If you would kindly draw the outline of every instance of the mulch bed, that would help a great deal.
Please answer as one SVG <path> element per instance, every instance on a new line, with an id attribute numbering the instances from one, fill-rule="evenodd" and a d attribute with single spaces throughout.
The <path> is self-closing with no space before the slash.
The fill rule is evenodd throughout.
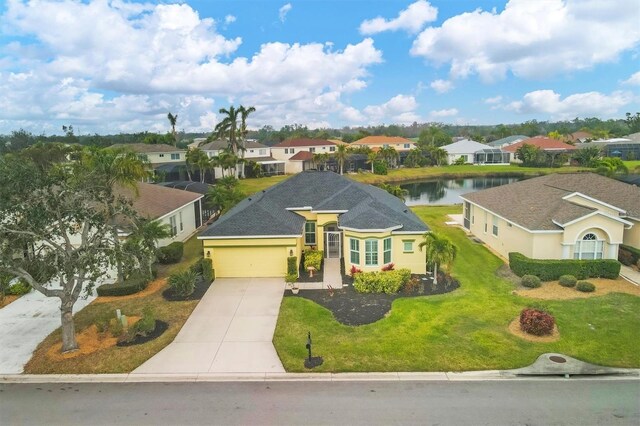
<path id="1" fill-rule="evenodd" d="M 314 272 L 312 277 L 309 276 L 309 272 L 304 268 L 304 254 L 301 259 L 299 270 L 299 276 L 297 282 L 304 283 L 308 283 L 323 282 L 324 260 L 323 260 L 321 265 L 320 270 Z"/>
<path id="2" fill-rule="evenodd" d="M 136 335 L 136 336 L 132 341 L 119 342 L 115 345 L 119 347 L 124 347 L 143 344 L 150 341 L 155 339 L 162 335 L 169 327 L 168 323 L 156 319 L 155 325 L 155 329 L 150 333 L 144 336 L 140 335 Z"/>
<path id="3" fill-rule="evenodd" d="M 376 294 L 358 293 L 352 285 L 340 289 L 335 289 L 332 293 L 328 290 L 300 290 L 298 295 L 294 295 L 289 291 L 285 292 L 285 297 L 302 297 L 312 301 L 330 310 L 338 322 L 346 325 L 355 326 L 373 323 L 385 317 L 391 309 L 392 302 L 397 298 L 427 296 L 447 293 L 459 288 L 459 283 L 456 279 L 445 286 L 445 280 L 439 280 L 438 285 L 434 287 L 431 278 L 425 275 L 412 274 L 412 278 L 418 278 L 425 286 L 418 285 L 412 288 L 403 290 L 396 294 Z"/>
<path id="4" fill-rule="evenodd" d="M 162 295 L 165 300 L 170 302 L 177 301 L 185 301 L 200 300 L 208 290 L 212 282 L 207 282 L 202 279 L 198 279 L 195 286 L 194 292 L 190 295 L 185 298 L 175 293 L 173 289 L 170 287 L 164 291 L 163 291 Z"/>

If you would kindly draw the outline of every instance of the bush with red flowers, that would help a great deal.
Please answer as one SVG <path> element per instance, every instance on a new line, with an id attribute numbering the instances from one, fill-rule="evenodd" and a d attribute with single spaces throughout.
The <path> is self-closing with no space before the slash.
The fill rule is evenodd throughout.
<path id="1" fill-rule="evenodd" d="M 525 308 L 520 315 L 520 326 L 522 331 L 526 333 L 538 336 L 551 335 L 555 325 L 555 320 L 553 316 L 546 312 L 540 310 L 529 308 Z"/>

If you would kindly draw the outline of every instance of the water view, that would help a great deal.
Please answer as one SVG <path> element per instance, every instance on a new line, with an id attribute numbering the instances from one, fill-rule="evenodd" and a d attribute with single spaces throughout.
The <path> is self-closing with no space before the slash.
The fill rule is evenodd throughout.
<path id="1" fill-rule="evenodd" d="M 407 205 L 442 205 L 461 204 L 463 200 L 459 197 L 464 194 L 511 183 L 525 179 L 522 177 L 475 177 L 477 178 L 443 179 L 427 180 L 403 184 L 399 185 L 404 189 L 408 191 L 405 201 Z"/>

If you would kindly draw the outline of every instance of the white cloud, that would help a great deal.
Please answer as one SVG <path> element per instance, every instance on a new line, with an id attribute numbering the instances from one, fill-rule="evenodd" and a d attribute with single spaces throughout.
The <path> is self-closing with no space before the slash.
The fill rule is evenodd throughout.
<path id="1" fill-rule="evenodd" d="M 443 118 L 457 116 L 459 111 L 455 108 L 450 109 L 434 110 L 429 113 L 429 116 L 433 118 Z"/>
<path id="2" fill-rule="evenodd" d="M 627 80 L 623 81 L 623 84 L 628 85 L 640 86 L 640 71 L 638 71 L 630 76 Z"/>
<path id="3" fill-rule="evenodd" d="M 236 21 L 238 19 L 233 15 L 228 14 L 230 15 L 226 15 L 224 21 L 227 25 L 232 23 Z"/>
<path id="4" fill-rule="evenodd" d="M 557 120 L 568 119 L 578 117 L 587 117 L 591 116 L 606 117 L 615 115 L 620 108 L 630 103 L 634 99 L 629 92 L 617 91 L 608 95 L 597 92 L 576 93 L 562 99 L 561 95 L 552 90 L 537 90 L 524 95 L 522 100 L 509 103 L 505 108 L 512 111 L 523 114 L 545 114 L 552 118 Z"/>
<path id="5" fill-rule="evenodd" d="M 509 71 L 520 77 L 531 78 L 589 68 L 596 64 L 615 61 L 621 53 L 637 46 L 640 41 L 640 26 L 638 22 L 638 0 L 603 1 L 599 0 L 548 0 L 544 1 L 510 0 L 501 13 L 478 10 L 458 15 L 446 20 L 440 27 L 428 27 L 414 41 L 411 51 L 412 55 L 421 56 L 435 64 L 449 64 L 452 78 L 462 78 L 475 74 L 485 81 L 489 82 L 504 78 Z"/>
<path id="6" fill-rule="evenodd" d="M 451 90 L 455 87 L 453 83 L 451 81 L 447 80 L 438 79 L 431 82 L 430 85 L 431 88 L 438 93 L 441 94 L 445 93 Z"/>
<path id="7" fill-rule="evenodd" d="M 414 97 L 400 94 L 382 104 L 378 105 L 369 105 L 364 108 L 364 112 L 373 120 L 381 120 L 387 117 L 403 113 L 410 112 L 416 109 L 417 103 Z"/>
<path id="8" fill-rule="evenodd" d="M 499 95 L 497 96 L 484 99 L 484 103 L 491 105 L 499 104 L 502 101 L 503 97 Z"/>
<path id="9" fill-rule="evenodd" d="M 292 7 L 291 3 L 288 3 L 284 5 L 279 9 L 279 17 L 280 21 L 284 23 L 286 19 L 286 17 L 288 13 L 292 8 Z"/>
<path id="10" fill-rule="evenodd" d="M 386 31 L 394 31 L 403 30 L 408 32 L 414 34 L 421 30 L 425 24 L 435 21 L 437 17 L 438 10 L 427 1 L 423 0 L 419 0 L 410 5 L 405 9 L 399 12 L 397 18 L 388 20 L 379 16 L 370 20 L 366 20 L 362 22 L 359 29 L 361 34 L 368 35 L 375 34 Z"/>

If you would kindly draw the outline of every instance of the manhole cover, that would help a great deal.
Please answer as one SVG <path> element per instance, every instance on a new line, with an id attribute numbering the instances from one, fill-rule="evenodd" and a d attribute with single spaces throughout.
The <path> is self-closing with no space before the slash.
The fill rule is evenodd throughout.
<path id="1" fill-rule="evenodd" d="M 550 356 L 549 358 L 552 362 L 559 363 L 565 363 L 566 361 L 566 359 L 562 357 L 558 356 Z"/>

